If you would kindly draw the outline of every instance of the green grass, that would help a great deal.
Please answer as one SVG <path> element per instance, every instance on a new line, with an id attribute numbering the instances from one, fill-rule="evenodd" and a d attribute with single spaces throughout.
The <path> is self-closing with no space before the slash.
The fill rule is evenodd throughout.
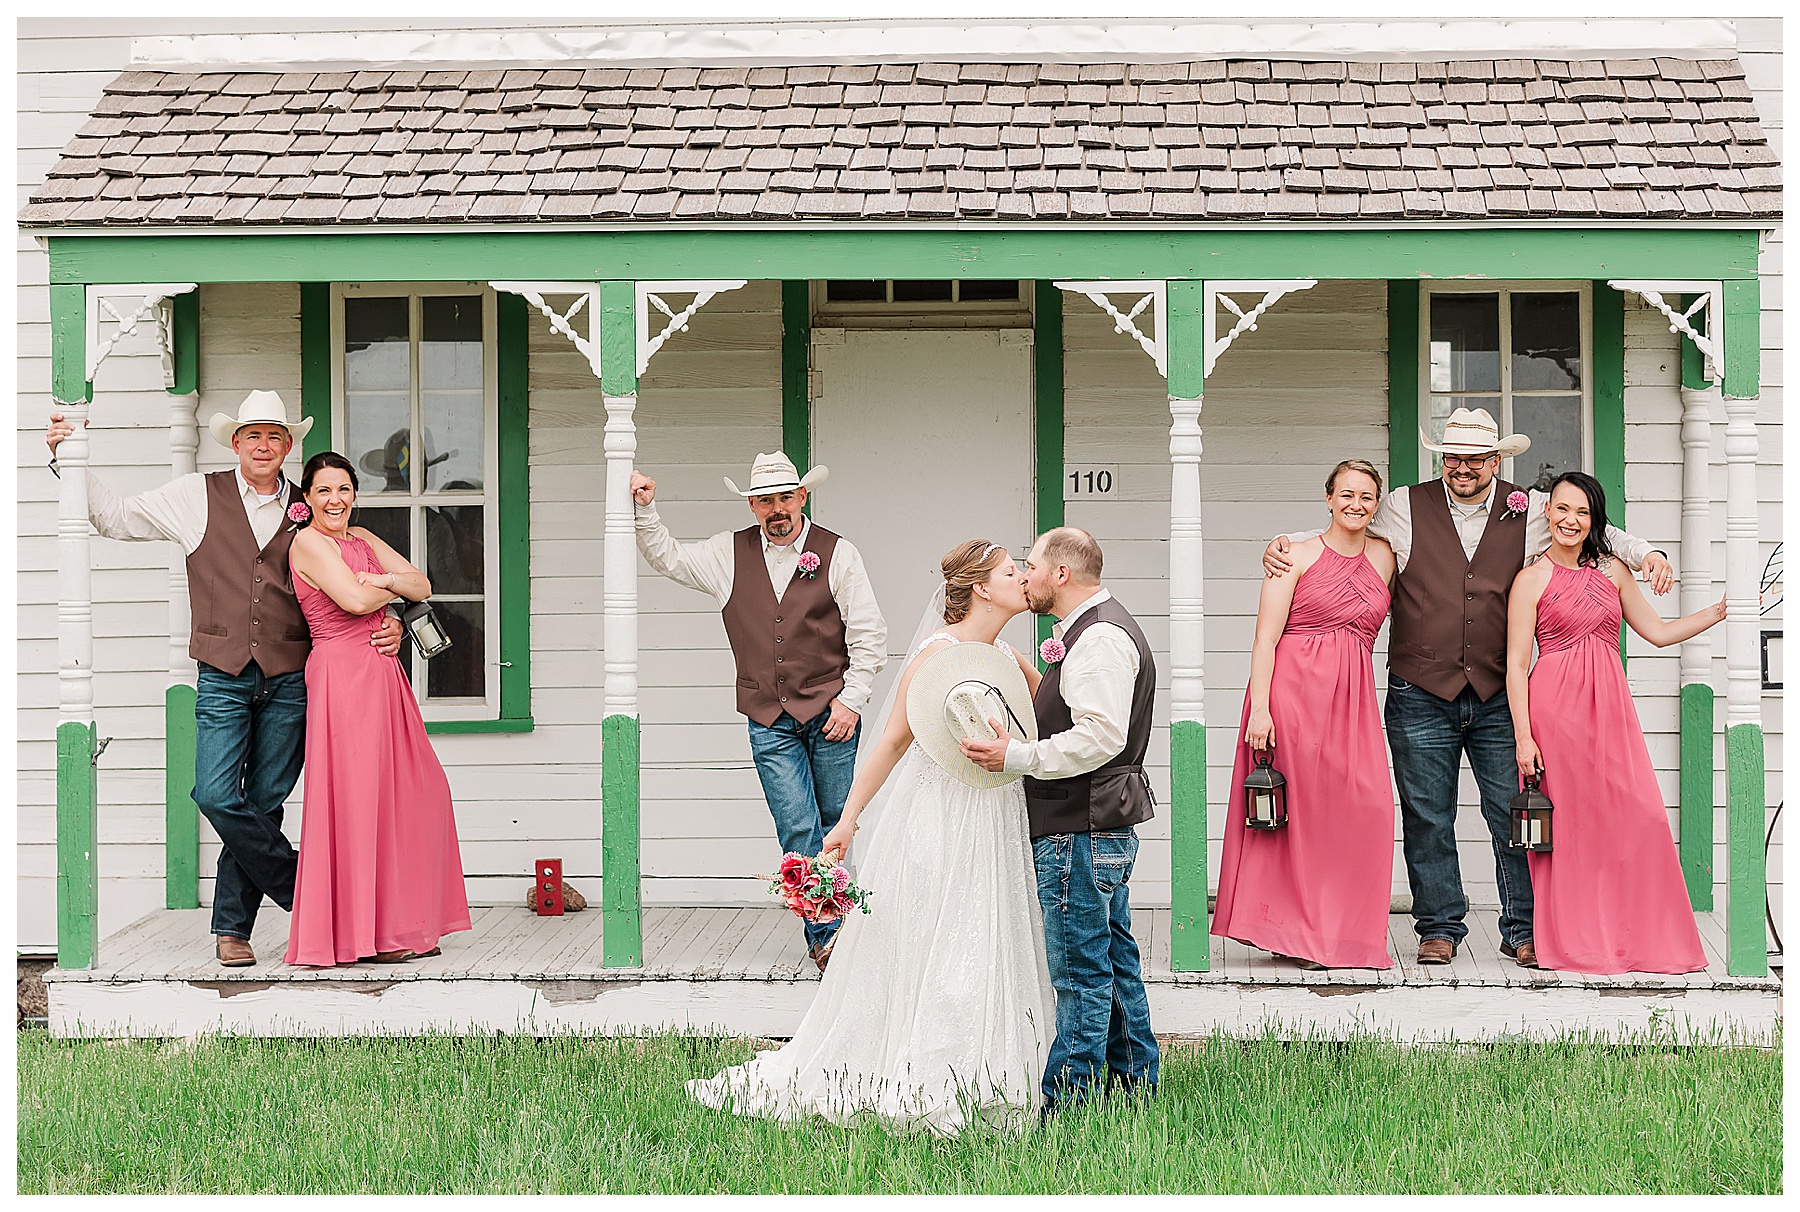
<path id="1" fill-rule="evenodd" d="M 875 1124 L 786 1126 L 728 1116 L 689 1102 L 680 1083 L 748 1057 L 747 1041 L 681 1035 L 623 1038 L 446 1037 L 330 1040 L 68 1041 L 31 1031 L 18 1035 L 18 1183 L 20 1192 L 1503 1192 L 1779 1192 L 1781 1143 L 1781 1050 L 1573 1042 L 1408 1049 L 1372 1037 L 1343 1043 L 1209 1040 L 1165 1049 L 1162 1096 L 1147 1103 L 1069 1113 L 1023 1135 L 970 1134 L 951 1141 L 893 1132 Z"/>

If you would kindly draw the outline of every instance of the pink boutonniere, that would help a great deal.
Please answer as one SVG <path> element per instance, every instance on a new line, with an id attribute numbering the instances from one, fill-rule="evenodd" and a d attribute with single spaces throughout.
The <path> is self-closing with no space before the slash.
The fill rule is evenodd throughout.
<path id="1" fill-rule="evenodd" d="M 1506 500 L 1507 511 L 1505 517 L 1524 515 L 1530 507 L 1530 499 L 1527 493 L 1516 490 L 1509 494 Z"/>
<path id="2" fill-rule="evenodd" d="M 802 553 L 798 558 L 797 575 L 810 580 L 815 579 L 821 562 L 817 553 L 809 551 Z"/>
<path id="3" fill-rule="evenodd" d="M 1060 640 L 1052 636 L 1044 640 L 1040 646 L 1039 653 L 1040 659 L 1047 665 L 1056 664 L 1066 657 L 1066 645 Z"/>
<path id="4" fill-rule="evenodd" d="M 310 522 L 312 515 L 310 508 L 303 502 L 295 502 L 286 510 L 286 516 L 293 524 L 288 530 L 294 531 Z"/>

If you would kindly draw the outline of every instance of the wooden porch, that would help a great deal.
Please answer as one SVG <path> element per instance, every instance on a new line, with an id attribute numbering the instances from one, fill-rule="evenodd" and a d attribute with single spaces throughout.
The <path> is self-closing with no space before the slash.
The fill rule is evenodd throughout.
<path id="1" fill-rule="evenodd" d="M 428 1032 L 627 1033 L 670 1028 L 781 1038 L 791 1035 L 812 1000 L 817 977 L 792 916 L 775 908 L 649 907 L 644 912 L 645 965 L 636 969 L 605 968 L 602 912 L 539 919 L 521 907 L 476 908 L 473 930 L 446 938 L 441 956 L 394 966 L 363 964 L 325 971 L 285 966 L 286 917 L 265 909 L 252 942 L 261 958 L 252 969 L 224 969 L 212 961 L 207 909 L 155 912 L 104 940 L 94 969 L 49 971 L 49 1027 L 57 1036 L 188 1036 L 209 1032 L 264 1035 L 348 1035 Z M 1697 915 L 1711 967 L 1696 974 L 1598 976 L 1523 970 L 1499 955 L 1494 910 L 1475 910 L 1469 941 L 1448 967 L 1416 967 L 1409 916 L 1390 917 L 1390 951 L 1398 962 L 1386 972 L 1339 970 L 1305 972 L 1234 942 L 1212 939 L 1210 972 L 1171 972 L 1169 910 L 1148 908 L 1135 914 L 1157 1031 L 1165 1034 L 1258 1033 L 1268 1026 L 1297 1034 L 1339 1034 L 1363 1029 L 1415 1042 L 1659 1029 L 1718 1042 L 1767 1042 L 1782 1012 L 1780 975 L 1752 979 L 1727 975 L 1723 914 Z"/>

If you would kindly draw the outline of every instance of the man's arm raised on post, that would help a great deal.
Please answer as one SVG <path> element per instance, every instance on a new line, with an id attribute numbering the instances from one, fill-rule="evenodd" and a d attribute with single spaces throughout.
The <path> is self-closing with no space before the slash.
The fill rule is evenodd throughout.
<path id="1" fill-rule="evenodd" d="M 1651 547 L 1649 542 L 1610 524 L 1606 530 L 1606 536 L 1613 553 L 1634 572 L 1639 572 L 1657 595 L 1666 594 L 1673 586 L 1674 570 L 1665 553 Z M 1548 493 L 1533 489 L 1530 493 L 1526 556 L 1528 560 L 1547 551 L 1550 544 L 1550 529 L 1546 511 L 1549 499 Z"/>
<path id="2" fill-rule="evenodd" d="M 168 540 L 180 544 L 187 554 L 196 550 L 204 534 L 206 512 L 204 477 L 199 473 L 186 474 L 158 488 L 122 500 L 91 472 L 87 474 L 90 522 L 103 537 L 124 541 Z M 51 413 L 45 441 L 53 457 L 60 442 L 74 431 L 59 411 Z"/>
<path id="3" fill-rule="evenodd" d="M 683 544 L 676 540 L 661 521 L 654 504 L 655 480 L 634 469 L 630 483 L 635 515 L 635 531 L 638 550 L 654 570 L 683 586 L 710 594 L 722 603 L 731 596 L 731 532 L 722 532 L 698 543 Z"/>

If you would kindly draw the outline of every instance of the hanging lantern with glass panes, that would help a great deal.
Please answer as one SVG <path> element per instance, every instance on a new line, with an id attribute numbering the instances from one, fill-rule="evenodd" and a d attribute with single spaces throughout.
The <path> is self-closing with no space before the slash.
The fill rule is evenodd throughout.
<path id="1" fill-rule="evenodd" d="M 1246 824 L 1250 829 L 1275 830 L 1285 826 L 1288 817 L 1284 776 L 1272 766 L 1270 751 L 1265 749 L 1255 753 L 1255 764 L 1244 780 Z"/>
<path id="2" fill-rule="evenodd" d="M 1510 845 L 1512 849 L 1543 853 L 1552 852 L 1552 821 L 1553 803 L 1540 790 L 1537 776 L 1530 776 L 1525 781 L 1524 789 L 1512 799 L 1510 808 L 1511 824 Z"/>

